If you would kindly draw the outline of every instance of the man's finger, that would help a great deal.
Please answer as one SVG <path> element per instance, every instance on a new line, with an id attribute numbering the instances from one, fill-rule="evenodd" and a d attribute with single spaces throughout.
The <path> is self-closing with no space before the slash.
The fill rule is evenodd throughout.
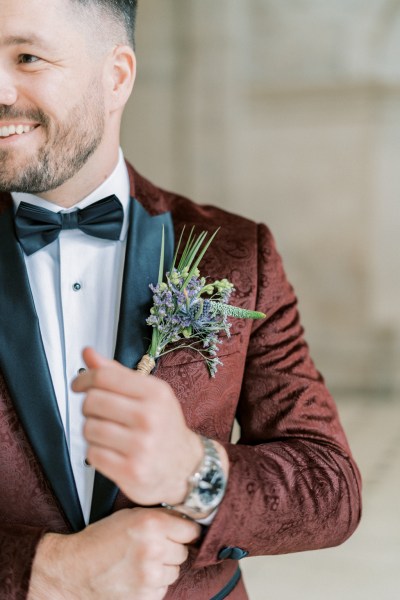
<path id="1" fill-rule="evenodd" d="M 165 514 L 168 520 L 165 531 L 167 537 L 172 541 L 182 544 L 189 544 L 198 539 L 201 533 L 201 526 L 197 523 L 189 519 L 177 515 L 166 509 Z"/>
<path id="2" fill-rule="evenodd" d="M 155 587 L 159 587 L 168 586 L 174 583 L 178 579 L 180 572 L 179 566 L 171 565 L 164 565 L 162 568 L 162 572 L 160 573 L 159 580 L 155 582 Z"/>
<path id="3" fill-rule="evenodd" d="M 125 456 L 113 450 L 92 444 L 89 444 L 87 451 L 87 459 L 91 466 L 108 478 L 118 484 L 122 480 L 126 477 L 126 460 Z"/>
<path id="4" fill-rule="evenodd" d="M 139 373 L 121 365 L 115 361 L 107 361 L 100 366 L 91 369 L 80 375 L 73 381 L 72 386 L 73 391 L 78 392 L 87 392 L 90 388 L 99 389 L 116 393 L 138 399 L 143 399 L 156 396 L 160 398 L 168 387 L 165 383 L 151 376 L 144 377 Z"/>
<path id="5" fill-rule="evenodd" d="M 103 419 L 89 418 L 86 422 L 84 428 L 84 437 L 89 444 L 94 444 L 97 446 L 109 449 L 121 454 L 128 456 L 135 453 L 135 447 L 134 443 L 139 437 L 132 437 L 132 429 Z"/>
<path id="6" fill-rule="evenodd" d="M 114 361 L 107 359 L 99 353 L 90 347 L 86 347 L 82 352 L 82 356 L 85 362 L 89 369 L 94 369 L 99 368 L 103 366 L 110 366 Z"/>
<path id="7" fill-rule="evenodd" d="M 145 424 L 143 422 L 143 411 L 142 404 L 136 400 L 127 397 L 102 390 L 94 390 L 89 392 L 83 404 L 82 411 L 85 417 L 90 418 L 102 419 L 128 427 L 140 427 Z"/>
<path id="8" fill-rule="evenodd" d="M 164 563 L 166 565 L 172 565 L 178 566 L 183 564 L 187 559 L 189 552 L 187 546 L 183 544 L 174 542 L 167 540 L 166 545 Z"/>

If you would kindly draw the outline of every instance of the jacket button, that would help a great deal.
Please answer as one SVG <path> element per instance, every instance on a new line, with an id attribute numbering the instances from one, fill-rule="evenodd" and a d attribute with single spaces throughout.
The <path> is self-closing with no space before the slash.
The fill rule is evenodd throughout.
<path id="1" fill-rule="evenodd" d="M 236 560 L 240 560 L 245 557 L 248 556 L 249 552 L 238 547 L 226 547 L 222 548 L 218 555 L 219 560 L 231 559 Z"/>

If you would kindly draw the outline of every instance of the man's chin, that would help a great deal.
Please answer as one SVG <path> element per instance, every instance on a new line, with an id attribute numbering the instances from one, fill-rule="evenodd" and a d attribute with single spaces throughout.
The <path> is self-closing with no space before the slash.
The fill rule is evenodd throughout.
<path id="1" fill-rule="evenodd" d="M 42 167 L 35 172 L 32 170 L 28 173 L 22 174 L 21 172 L 17 177 L 5 179 L 0 172 L 0 193 L 10 193 L 14 192 L 19 193 L 26 193 L 36 195 L 38 195 L 53 191 L 61 186 L 70 178 L 66 176 L 55 177 L 46 179 L 43 177 L 44 173 Z"/>
<path id="2" fill-rule="evenodd" d="M 6 193 L 19 192 L 37 194 L 47 190 L 41 188 L 43 187 L 38 181 L 34 181 L 30 178 L 24 178 L 20 176 L 12 178 L 5 180 L 0 176 L 0 193 Z"/>
<path id="3" fill-rule="evenodd" d="M 20 192 L 36 194 L 47 191 L 49 188 L 48 182 L 44 181 L 44 169 L 42 161 L 38 161 L 37 156 L 25 154 L 17 157 L 15 152 L 12 156 L 8 156 L 4 161 L 4 153 L 0 152 L 0 163 L 3 167 L 0 173 L 0 192 Z"/>

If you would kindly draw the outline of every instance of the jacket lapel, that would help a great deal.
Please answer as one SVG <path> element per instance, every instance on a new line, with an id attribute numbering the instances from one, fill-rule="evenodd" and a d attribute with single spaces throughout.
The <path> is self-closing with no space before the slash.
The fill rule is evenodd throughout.
<path id="1" fill-rule="evenodd" d="M 14 235 L 13 210 L 11 205 L 0 216 L 0 367 L 5 379 L 17 413 L 24 429 L 60 504 L 73 529 L 77 531 L 85 526 L 70 462 L 68 448 L 42 341 L 38 320 L 29 284 L 23 253 Z"/>
<path id="2" fill-rule="evenodd" d="M 131 199 L 130 217 L 125 263 L 115 359 L 129 368 L 134 368 L 145 353 L 150 343 L 151 329 L 146 324 L 146 320 L 150 313 L 152 293 L 149 287 L 150 283 L 156 284 L 158 279 L 162 228 L 164 225 L 165 237 L 165 251 L 164 270 L 168 269 L 173 259 L 174 245 L 174 232 L 171 214 L 167 212 L 153 216 L 148 213 L 136 199 Z M 97 521 L 110 513 L 118 491 L 116 485 L 100 474 L 96 472 L 91 512 L 90 522 Z"/>

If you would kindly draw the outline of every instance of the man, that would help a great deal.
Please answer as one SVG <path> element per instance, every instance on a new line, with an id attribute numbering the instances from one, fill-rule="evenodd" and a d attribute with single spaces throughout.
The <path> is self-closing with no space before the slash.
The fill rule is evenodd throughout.
<path id="1" fill-rule="evenodd" d="M 360 481 L 332 400 L 309 356 L 296 310 L 296 301 L 267 228 L 212 207 L 203 207 L 154 187 L 124 162 L 119 147 L 120 118 L 133 86 L 135 71 L 133 35 L 136 0 L 0 0 L 0 471 L 0 599 L 167 599 L 192 600 L 247 598 L 236 561 L 246 555 L 286 553 L 341 544 L 354 530 L 360 517 Z M 224 366 L 210 379 L 204 362 L 191 350 L 180 349 L 160 359 L 154 376 L 145 377 L 133 369 L 146 350 L 151 332 L 145 323 L 152 303 L 149 284 L 157 281 L 162 225 L 166 240 L 166 267 L 171 261 L 176 237 L 185 225 L 212 232 L 222 226 L 202 263 L 202 274 L 213 280 L 228 277 L 236 288 L 232 304 L 265 312 L 268 318 L 256 322 L 232 320 L 232 336 L 223 340 L 220 353 Z M 235 415 L 242 427 L 239 445 L 229 443 Z"/>

